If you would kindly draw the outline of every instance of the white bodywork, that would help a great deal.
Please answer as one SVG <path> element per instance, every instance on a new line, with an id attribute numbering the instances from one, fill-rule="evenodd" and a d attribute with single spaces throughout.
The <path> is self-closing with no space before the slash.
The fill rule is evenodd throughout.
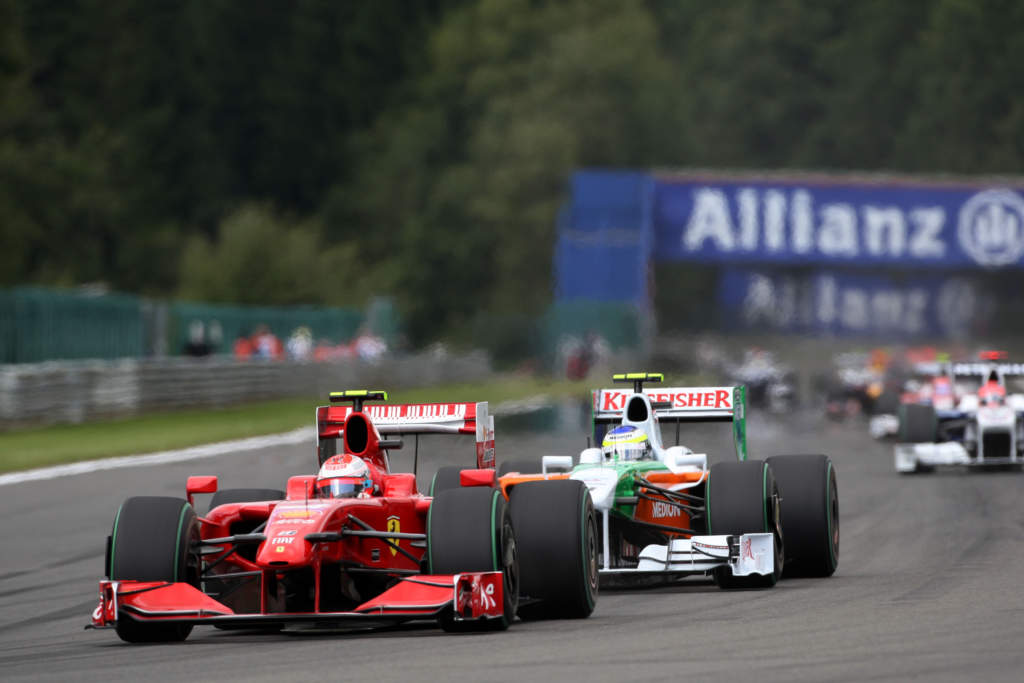
<path id="1" fill-rule="evenodd" d="M 739 536 L 694 536 L 689 539 L 673 539 L 669 545 L 648 545 L 641 550 L 638 566 L 634 568 L 611 568 L 609 512 L 616 503 L 616 491 L 619 480 L 618 470 L 607 462 L 601 448 L 583 449 L 579 457 L 579 465 L 589 464 L 597 466 L 573 472 L 569 478 L 585 483 L 590 493 L 595 509 L 601 517 L 603 558 L 600 575 L 623 575 L 643 573 L 705 574 L 717 568 L 728 567 L 736 577 L 757 574 L 768 575 L 774 572 L 774 535 L 769 533 L 744 534 Z M 698 472 L 702 475 L 692 482 L 673 485 L 670 489 L 676 491 L 694 487 L 706 481 L 708 470 L 707 455 L 682 446 L 664 447 L 657 413 L 651 404 L 652 399 L 668 403 L 667 396 L 674 405 L 658 411 L 675 416 L 682 414 L 696 418 L 720 418 L 733 414 L 733 388 L 702 387 L 698 388 L 669 388 L 645 391 L 641 394 L 615 389 L 595 391 L 595 414 L 599 414 L 602 402 L 620 405 L 620 425 L 634 425 L 648 436 L 655 458 L 673 473 Z M 627 416 L 624 401 L 642 400 L 646 405 L 646 420 L 632 420 Z M 691 396 L 712 397 L 711 405 L 681 406 Z M 728 400 L 723 402 L 722 393 L 728 394 Z M 601 415 L 606 418 L 610 410 Z"/>

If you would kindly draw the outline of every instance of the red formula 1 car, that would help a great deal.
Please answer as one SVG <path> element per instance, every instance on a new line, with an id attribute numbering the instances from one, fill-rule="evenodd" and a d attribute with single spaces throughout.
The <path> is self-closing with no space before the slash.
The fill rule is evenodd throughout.
<path id="1" fill-rule="evenodd" d="M 363 405 L 368 401 L 386 401 L 385 392 L 352 391 L 331 393 L 331 404 L 317 409 L 319 475 L 292 476 L 283 491 L 252 489 L 217 490 L 216 476 L 189 477 L 186 499 L 139 496 L 127 499 L 117 512 L 106 552 L 107 579 L 100 581 L 100 602 L 92 616 L 92 628 L 113 628 L 127 642 L 177 641 L 186 638 L 197 623 L 225 628 L 337 628 L 388 625 L 411 620 L 437 620 L 448 631 L 505 629 L 523 606 L 523 616 L 588 616 L 596 601 L 596 557 L 593 550 L 594 517 L 586 489 L 579 486 L 577 507 L 556 505 L 577 482 L 541 482 L 534 497 L 543 504 L 515 514 L 495 482 L 493 421 L 485 403 Z M 418 493 L 414 473 L 391 473 L 387 451 L 401 447 L 403 436 L 428 434 L 476 434 L 477 468 L 459 471 L 458 481 L 430 496 Z M 209 513 L 199 518 L 192 507 L 196 493 L 215 493 Z M 532 581 L 533 595 L 520 595 L 520 571 L 546 581 Z"/>

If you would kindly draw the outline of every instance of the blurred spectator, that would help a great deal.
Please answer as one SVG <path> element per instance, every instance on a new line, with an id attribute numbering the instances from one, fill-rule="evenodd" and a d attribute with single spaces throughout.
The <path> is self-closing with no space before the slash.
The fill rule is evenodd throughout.
<path id="1" fill-rule="evenodd" d="M 183 353 L 188 356 L 197 357 L 203 357 L 209 355 L 211 351 L 210 345 L 207 340 L 204 323 L 201 320 L 195 319 L 189 323 L 189 333 L 188 340 L 184 346 Z"/>
<path id="2" fill-rule="evenodd" d="M 246 330 L 234 341 L 233 352 L 236 359 L 249 359 L 254 353 L 256 349 Z"/>
<path id="3" fill-rule="evenodd" d="M 270 359 L 279 359 L 283 354 L 283 347 L 280 341 L 270 330 L 266 325 L 259 325 L 253 337 L 253 342 L 256 356 L 261 358 Z"/>
<path id="4" fill-rule="evenodd" d="M 385 340 L 372 334 L 366 326 L 362 326 L 353 343 L 353 347 L 356 355 L 362 360 L 370 362 L 374 362 L 380 359 L 387 351 L 387 344 Z"/>
<path id="5" fill-rule="evenodd" d="M 305 326 L 300 326 L 293 331 L 286 344 L 287 353 L 291 359 L 301 361 L 309 360 L 311 358 L 313 349 L 313 340 L 311 330 Z"/>

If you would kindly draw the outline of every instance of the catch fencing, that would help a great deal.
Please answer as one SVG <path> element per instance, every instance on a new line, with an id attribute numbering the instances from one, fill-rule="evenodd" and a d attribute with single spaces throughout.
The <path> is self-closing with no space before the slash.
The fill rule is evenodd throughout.
<path id="1" fill-rule="evenodd" d="M 250 401 L 292 397 L 325 397 L 329 391 L 350 388 L 410 388 L 436 384 L 481 381 L 492 373 L 488 357 L 483 352 L 455 355 L 436 348 L 415 354 L 383 358 L 377 363 L 351 359 L 325 363 L 251 360 L 246 362 L 223 357 L 71 361 L 0 366 L 0 427 L 38 423 L 75 423 L 104 418 L 131 416 L 159 410 L 229 406 Z"/>

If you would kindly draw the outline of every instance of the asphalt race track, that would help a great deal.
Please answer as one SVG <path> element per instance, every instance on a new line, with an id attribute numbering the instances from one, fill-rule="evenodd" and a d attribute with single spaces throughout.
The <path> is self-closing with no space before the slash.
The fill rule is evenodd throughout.
<path id="1" fill-rule="evenodd" d="M 104 541 L 120 501 L 131 494 L 182 495 L 188 474 L 219 474 L 222 487 L 281 486 L 289 474 L 315 471 L 311 445 L 254 451 L 168 466 L 130 468 L 0 487 L 0 518 L 3 522 L 0 568 L 0 679 L 7 681 L 398 681 L 637 681 L 650 680 L 789 681 L 1022 680 L 1024 676 L 1024 475 L 1011 472 L 900 477 L 892 470 L 891 447 L 870 441 L 863 424 L 831 424 L 808 416 L 755 420 L 749 425 L 751 457 L 790 452 L 827 452 L 837 466 L 842 519 L 840 565 L 834 578 L 784 581 L 770 591 L 724 592 L 706 582 L 628 592 L 604 592 L 590 620 L 520 623 L 498 634 L 449 635 L 431 626 L 409 626 L 381 632 L 320 635 L 265 635 L 196 628 L 186 643 L 129 647 L 112 633 L 82 630 L 96 604 L 96 582 L 102 571 Z M 582 437 L 503 432 L 499 421 L 498 456 L 574 452 L 582 446 Z M 459 450 L 435 458 L 421 451 L 421 481 L 441 462 L 471 462 L 471 440 Z M 683 439 L 695 449 L 705 444 Z"/>

